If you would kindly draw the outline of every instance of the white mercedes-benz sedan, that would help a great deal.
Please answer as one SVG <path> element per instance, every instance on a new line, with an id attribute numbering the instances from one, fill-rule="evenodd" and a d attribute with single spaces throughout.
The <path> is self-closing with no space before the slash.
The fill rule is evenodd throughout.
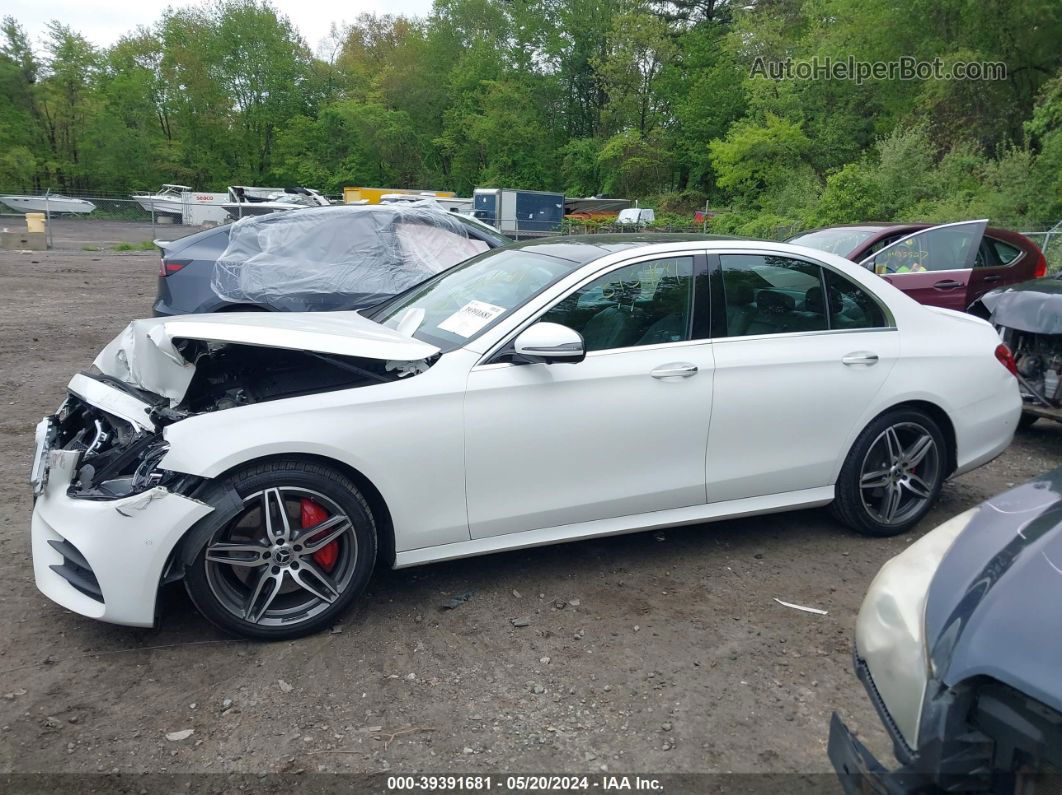
<path id="1" fill-rule="evenodd" d="M 460 264 L 367 312 L 199 315 L 134 321 L 100 353 L 93 369 L 73 376 L 65 403 L 38 425 L 32 539 L 36 583 L 46 596 L 80 614 L 125 625 L 152 626 L 160 586 L 181 579 L 201 614 L 227 631 L 260 638 L 291 638 L 329 625 L 358 598 L 376 565 L 402 567 L 537 545 L 830 504 L 839 521 L 861 533 L 885 537 L 908 529 L 927 513 L 947 478 L 985 463 L 1008 447 L 1022 406 L 1011 356 L 991 326 L 973 316 L 921 306 L 875 275 L 838 256 L 786 244 L 696 237 L 623 235 L 541 240 L 493 250 Z"/>

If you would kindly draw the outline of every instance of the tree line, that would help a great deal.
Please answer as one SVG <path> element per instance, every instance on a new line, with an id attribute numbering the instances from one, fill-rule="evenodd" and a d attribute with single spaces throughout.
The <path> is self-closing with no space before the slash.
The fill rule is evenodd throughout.
<path id="1" fill-rule="evenodd" d="M 212 191 L 233 184 L 306 185 L 334 193 L 349 184 L 448 189 L 467 196 L 476 185 L 563 191 L 569 195 L 611 195 L 686 214 L 698 207 L 727 208 L 711 221 L 715 230 L 763 236 L 779 228 L 871 220 L 948 220 L 985 216 L 1002 225 L 1041 228 L 1062 219 L 1062 5 L 1055 0 L 896 0 L 870 3 L 856 0 L 436 0 L 427 18 L 363 14 L 312 51 L 289 20 L 264 0 L 220 0 L 197 7 L 164 10 L 154 25 L 129 31 L 111 47 L 97 47 L 62 22 L 50 23 L 42 47 L 35 47 L 16 19 L 6 17 L 0 30 L 0 187 L 5 190 L 130 191 L 173 181 Z M 761 64 L 851 58 L 866 61 L 1002 62 L 1007 76 L 1001 80 L 771 79 Z"/>

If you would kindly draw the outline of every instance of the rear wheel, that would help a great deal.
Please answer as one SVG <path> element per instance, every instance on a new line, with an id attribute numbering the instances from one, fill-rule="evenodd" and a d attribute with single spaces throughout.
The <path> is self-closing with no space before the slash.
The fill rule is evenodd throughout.
<path id="1" fill-rule="evenodd" d="M 901 409 L 879 416 L 857 438 L 844 463 L 836 487 L 836 495 L 830 509 L 840 521 L 860 533 L 880 537 L 895 535 L 908 530 L 928 512 L 939 495 L 946 472 L 947 457 L 943 434 L 935 421 L 926 413 L 917 409 Z"/>
<path id="2" fill-rule="evenodd" d="M 186 589 L 202 615 L 223 629 L 236 634 L 263 639 L 287 639 L 309 634 L 332 624 L 349 607 L 365 587 L 372 572 L 376 553 L 375 527 L 369 508 L 353 483 L 338 472 L 311 462 L 292 460 L 259 465 L 234 475 L 223 487 L 232 486 L 242 500 L 242 510 L 207 535 L 185 576 Z"/>

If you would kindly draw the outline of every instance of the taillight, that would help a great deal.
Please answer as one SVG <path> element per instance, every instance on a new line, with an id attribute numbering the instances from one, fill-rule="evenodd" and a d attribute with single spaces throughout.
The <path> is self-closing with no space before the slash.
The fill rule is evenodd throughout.
<path id="1" fill-rule="evenodd" d="M 995 355 L 998 361 L 1009 371 L 1015 376 L 1019 375 L 1015 358 L 1007 345 L 1000 343 L 995 350 Z"/>
<path id="2" fill-rule="evenodd" d="M 185 263 L 167 263 L 164 259 L 160 259 L 160 269 L 159 274 L 161 277 L 165 277 L 179 271 L 185 266 Z"/>
<path id="3" fill-rule="evenodd" d="M 1047 273 L 1048 264 L 1044 253 L 1041 250 L 1037 261 L 1033 275 L 1033 278 L 1043 278 Z"/>

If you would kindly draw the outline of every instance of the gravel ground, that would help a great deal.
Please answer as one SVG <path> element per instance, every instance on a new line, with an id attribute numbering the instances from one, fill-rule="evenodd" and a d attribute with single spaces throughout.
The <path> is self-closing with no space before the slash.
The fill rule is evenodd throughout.
<path id="1" fill-rule="evenodd" d="M 30 491 L 26 481 L 35 422 L 62 401 L 65 382 L 131 319 L 149 314 L 157 260 L 154 255 L 75 252 L 0 253 L 0 497 L 2 503 L 0 572 L 7 591 L 0 625 L 0 772 L 499 772 L 826 772 L 828 719 L 836 709 L 882 758 L 889 758 L 889 744 L 849 663 L 853 625 L 864 590 L 881 564 L 938 522 L 1017 482 L 1062 463 L 1062 425 L 1038 423 L 992 464 L 949 483 L 936 509 L 915 531 L 901 538 L 871 541 L 842 530 L 822 511 L 805 511 L 504 554 L 376 575 L 362 604 L 331 632 L 292 643 L 266 644 L 227 640 L 197 615 L 179 586 L 166 593 L 160 627 L 142 631 L 106 625 L 68 613 L 42 597 L 33 585 L 29 543 Z M 773 597 L 829 610 L 819 617 L 781 607 Z M 465 593 L 470 596 L 451 611 L 440 606 Z M 100 241 L 123 232 L 99 228 Z M 189 729 L 185 740 L 166 737 Z"/>

